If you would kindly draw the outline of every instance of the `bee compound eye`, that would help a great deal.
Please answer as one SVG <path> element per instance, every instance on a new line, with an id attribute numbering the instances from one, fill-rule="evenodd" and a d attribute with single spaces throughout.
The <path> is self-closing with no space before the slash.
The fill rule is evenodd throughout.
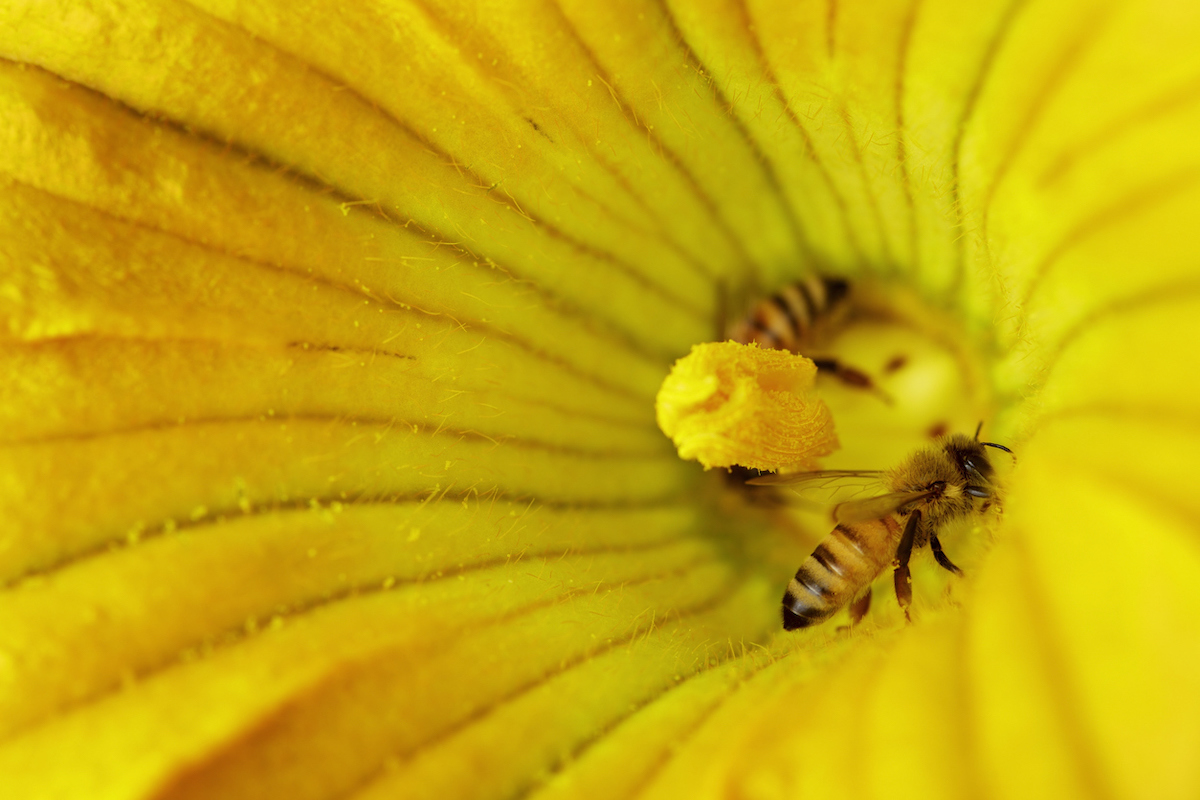
<path id="1" fill-rule="evenodd" d="M 987 490 L 981 487 L 967 486 L 964 490 L 965 493 L 976 498 L 989 498 L 990 494 Z"/>

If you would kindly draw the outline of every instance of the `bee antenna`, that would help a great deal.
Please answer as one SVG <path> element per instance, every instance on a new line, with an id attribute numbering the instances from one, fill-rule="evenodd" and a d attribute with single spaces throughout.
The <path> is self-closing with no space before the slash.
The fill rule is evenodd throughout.
<path id="1" fill-rule="evenodd" d="M 979 441 L 979 437 L 983 424 L 982 419 L 978 424 L 975 432 L 973 437 L 975 441 Z"/>
<path id="2" fill-rule="evenodd" d="M 1016 462 L 1015 454 L 1007 447 L 1004 446 L 997 443 L 985 442 L 979 442 L 983 446 L 995 448 L 1003 451 L 1009 454 L 1012 458 L 1014 463 Z"/>

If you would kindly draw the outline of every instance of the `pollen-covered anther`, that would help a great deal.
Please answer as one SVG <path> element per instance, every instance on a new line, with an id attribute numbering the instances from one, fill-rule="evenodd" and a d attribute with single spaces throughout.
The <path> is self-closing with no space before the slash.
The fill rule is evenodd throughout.
<path id="1" fill-rule="evenodd" d="M 814 469 L 817 459 L 839 447 L 831 414 L 814 389 L 816 367 L 810 359 L 780 350 L 768 350 L 732 342 L 696 344 L 688 355 L 678 360 L 661 386 L 655 402 L 658 426 L 673 440 L 682 459 L 697 460 L 706 468 L 738 465 L 764 470 Z"/>

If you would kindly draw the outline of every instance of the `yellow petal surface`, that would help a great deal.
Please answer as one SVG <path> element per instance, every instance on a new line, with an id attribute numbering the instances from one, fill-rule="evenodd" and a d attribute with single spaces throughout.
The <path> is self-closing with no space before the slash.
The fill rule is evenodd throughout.
<path id="1" fill-rule="evenodd" d="M 1199 336 L 1200 6 L 1177 0 L 868 0 L 857 4 L 810 0 L 233 2 L 229 0 L 12 0 L 0 4 L 0 796 L 18 798 L 754 798 L 1194 798 L 1200 794 L 1200 510 L 1193 474 L 1200 438 Z M 905 626 L 885 574 L 863 624 L 780 631 L 779 599 L 791 575 L 829 529 L 793 495 L 752 495 L 677 457 L 656 416 L 707 464 L 805 465 L 840 442 L 827 467 L 883 470 L 938 432 L 974 430 L 1016 452 L 999 458 L 1002 509 L 940 536 L 965 576 L 950 576 L 923 549 L 913 556 L 913 625 Z M 879 382 L 896 404 L 812 373 L 811 361 L 737 346 L 673 383 L 670 366 L 751 303 L 814 271 L 849 278 L 859 305 L 809 356 L 835 356 Z"/>

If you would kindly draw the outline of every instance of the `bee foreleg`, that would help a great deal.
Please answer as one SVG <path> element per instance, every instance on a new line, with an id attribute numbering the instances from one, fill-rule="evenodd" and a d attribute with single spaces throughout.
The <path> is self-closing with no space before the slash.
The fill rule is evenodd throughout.
<path id="1" fill-rule="evenodd" d="M 909 608 L 912 598 L 912 584 L 909 563 L 916 533 L 922 516 L 918 509 L 909 514 L 906 525 L 901 537 L 896 554 L 894 576 L 894 586 L 898 603 L 904 612 L 906 621 L 911 622 Z"/>
<path id="2" fill-rule="evenodd" d="M 857 625 L 865 616 L 870 608 L 871 600 L 871 589 L 869 585 L 861 595 L 853 600 L 849 606 L 849 610 L 851 625 Z"/>
<path id="3" fill-rule="evenodd" d="M 938 564 L 947 570 L 955 574 L 962 575 L 962 570 L 955 565 L 945 554 L 936 533 L 930 535 L 930 545 L 934 556 Z"/>

